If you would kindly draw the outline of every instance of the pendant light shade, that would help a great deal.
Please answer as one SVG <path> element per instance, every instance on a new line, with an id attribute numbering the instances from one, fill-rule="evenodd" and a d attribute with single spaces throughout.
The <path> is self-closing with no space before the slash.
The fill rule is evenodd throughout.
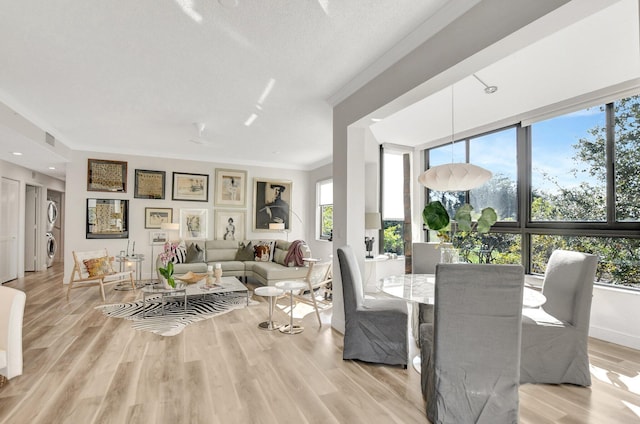
<path id="1" fill-rule="evenodd" d="M 466 191 L 480 186 L 489 180 L 492 176 L 491 172 L 481 167 L 467 163 L 450 163 L 432 167 L 421 174 L 418 178 L 418 182 L 430 189 L 441 191 Z"/>

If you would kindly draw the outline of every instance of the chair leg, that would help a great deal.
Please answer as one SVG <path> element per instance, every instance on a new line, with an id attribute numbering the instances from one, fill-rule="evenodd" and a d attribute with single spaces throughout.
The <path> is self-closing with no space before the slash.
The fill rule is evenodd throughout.
<path id="1" fill-rule="evenodd" d="M 315 298 L 315 294 L 312 286 L 310 282 L 308 282 L 307 281 L 310 292 L 310 294 L 319 324 L 319 327 L 323 326 L 322 325 L 321 319 L 320 317 L 318 308 L 317 303 Z"/>
<path id="2" fill-rule="evenodd" d="M 103 302 L 106 302 L 106 298 L 104 289 L 103 280 L 100 280 L 99 282 L 99 286 L 102 299 Z"/>
<path id="3" fill-rule="evenodd" d="M 72 288 L 73 284 L 73 280 L 70 280 L 68 286 L 66 297 L 68 302 L 69 300 L 70 292 Z"/>

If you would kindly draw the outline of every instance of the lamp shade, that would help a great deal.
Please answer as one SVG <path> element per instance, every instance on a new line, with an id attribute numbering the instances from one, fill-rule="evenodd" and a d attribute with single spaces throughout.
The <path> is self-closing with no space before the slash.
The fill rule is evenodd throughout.
<path id="1" fill-rule="evenodd" d="M 161 228 L 162 230 L 175 231 L 179 231 L 180 229 L 180 224 L 178 223 L 168 223 L 164 222 L 166 223 L 161 223 Z"/>
<path id="2" fill-rule="evenodd" d="M 467 163 L 450 163 L 432 167 L 421 174 L 418 178 L 418 182 L 431 189 L 441 191 L 466 191 L 480 186 L 489 180 L 492 176 L 491 172 L 481 167 Z"/>
<path id="3" fill-rule="evenodd" d="M 378 230 L 382 228 L 381 221 L 381 214 L 376 212 L 374 213 L 365 213 L 365 229 L 369 230 Z"/>
<path id="4" fill-rule="evenodd" d="M 285 224 L 283 223 L 269 223 L 269 229 L 272 230 L 278 230 L 283 231 L 285 228 Z"/>

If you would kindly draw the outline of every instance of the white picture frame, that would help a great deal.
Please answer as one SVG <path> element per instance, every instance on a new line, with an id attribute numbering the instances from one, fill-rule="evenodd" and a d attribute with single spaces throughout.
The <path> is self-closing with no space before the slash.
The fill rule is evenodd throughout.
<path id="1" fill-rule="evenodd" d="M 149 239 L 150 245 L 162 245 L 167 242 L 169 241 L 168 233 L 167 231 L 153 230 L 149 232 Z"/>
<path id="2" fill-rule="evenodd" d="M 243 210 L 216 210 L 214 220 L 215 240 L 235 240 L 240 241 L 245 239 L 246 229 L 246 212 Z"/>
<path id="3" fill-rule="evenodd" d="M 180 209 L 180 239 L 206 239 L 208 232 L 208 209 Z"/>
<path id="4" fill-rule="evenodd" d="M 232 207 L 246 207 L 247 195 L 247 171 L 227 169 L 215 169 L 215 206 Z"/>

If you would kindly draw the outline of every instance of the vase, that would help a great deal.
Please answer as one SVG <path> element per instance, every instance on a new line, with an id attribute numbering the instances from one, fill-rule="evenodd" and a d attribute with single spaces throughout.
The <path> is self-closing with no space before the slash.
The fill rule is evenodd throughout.
<path id="1" fill-rule="evenodd" d="M 458 263 L 459 261 L 459 252 L 457 248 L 451 247 L 442 247 L 441 250 L 441 254 L 440 263 Z"/>
<path id="2" fill-rule="evenodd" d="M 171 286 L 166 278 L 162 276 L 160 276 L 161 284 L 161 288 L 169 290 L 175 288 Z"/>

